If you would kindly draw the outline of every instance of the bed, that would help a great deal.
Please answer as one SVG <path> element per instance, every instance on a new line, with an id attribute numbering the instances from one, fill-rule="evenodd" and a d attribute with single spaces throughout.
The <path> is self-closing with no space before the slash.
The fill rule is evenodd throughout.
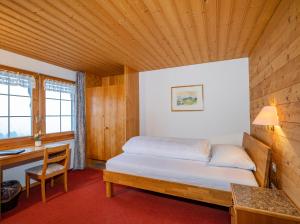
<path id="1" fill-rule="evenodd" d="M 270 148 L 258 140 L 244 132 L 243 142 L 243 146 L 250 157 L 257 166 L 255 171 L 223 167 L 215 167 L 207 166 L 207 162 L 198 161 L 180 160 L 176 160 L 164 157 L 160 157 L 148 155 L 139 155 L 122 153 L 107 162 L 107 167 L 103 174 L 103 178 L 106 184 L 106 193 L 107 197 L 112 197 L 113 193 L 112 185 L 113 183 L 137 188 L 166 194 L 205 202 L 229 207 L 232 203 L 230 184 L 235 183 L 243 184 L 253 186 L 267 187 L 271 155 Z"/>

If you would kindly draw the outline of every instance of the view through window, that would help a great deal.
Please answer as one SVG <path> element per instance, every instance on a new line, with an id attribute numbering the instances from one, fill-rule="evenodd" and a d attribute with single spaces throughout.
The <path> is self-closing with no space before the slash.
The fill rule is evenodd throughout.
<path id="1" fill-rule="evenodd" d="M 24 87 L 12 85 L 8 83 L 9 84 L 0 84 L 0 103 L 1 101 L 0 110 L 0 139 L 30 136 L 32 135 L 32 89 Z"/>
<path id="2" fill-rule="evenodd" d="M 54 91 L 46 90 L 46 133 L 52 133 L 72 131 L 73 129 L 73 120 L 74 116 L 73 109 L 74 102 L 73 98 L 74 98 L 72 93 L 68 93 L 59 91 Z"/>

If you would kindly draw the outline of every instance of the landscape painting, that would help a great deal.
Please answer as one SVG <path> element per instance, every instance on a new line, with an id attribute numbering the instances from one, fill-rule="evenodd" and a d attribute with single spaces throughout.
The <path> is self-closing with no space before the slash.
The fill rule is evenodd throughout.
<path id="1" fill-rule="evenodd" d="M 191 85 L 187 86 L 180 86 L 172 87 L 171 90 L 171 107 L 172 111 L 200 111 L 204 110 L 203 95 L 203 85 Z"/>

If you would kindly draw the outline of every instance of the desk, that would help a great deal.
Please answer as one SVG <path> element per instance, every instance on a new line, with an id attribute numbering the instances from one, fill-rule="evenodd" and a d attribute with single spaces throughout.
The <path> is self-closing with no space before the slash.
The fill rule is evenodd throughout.
<path id="1" fill-rule="evenodd" d="M 43 159 L 44 151 L 47 148 L 52 148 L 57 146 L 66 145 L 61 143 L 56 143 L 54 144 L 47 144 L 40 147 L 26 147 L 24 152 L 21 153 L 16 155 L 10 155 L 0 156 L 0 184 L 2 183 L 3 179 L 3 169 L 12 167 L 17 166 L 26 162 L 31 162 L 35 160 L 39 160 Z M 0 208 L 1 206 L 1 190 L 0 192 Z M 0 209 L 0 213 L 1 215 L 1 211 Z"/>

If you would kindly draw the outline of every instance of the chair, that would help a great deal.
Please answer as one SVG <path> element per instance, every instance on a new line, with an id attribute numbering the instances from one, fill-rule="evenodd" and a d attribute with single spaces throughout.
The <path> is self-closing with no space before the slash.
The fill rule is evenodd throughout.
<path id="1" fill-rule="evenodd" d="M 54 177 L 60 175 L 64 175 L 64 189 L 67 193 L 67 176 L 69 157 L 69 145 L 58 146 L 44 149 L 44 158 L 43 165 L 38 166 L 30 168 L 26 170 L 26 188 L 27 198 L 29 197 L 30 183 L 30 177 L 41 182 L 41 189 L 42 201 L 46 203 L 45 184 L 47 179 L 51 178 L 51 187 L 55 186 L 54 185 Z"/>

